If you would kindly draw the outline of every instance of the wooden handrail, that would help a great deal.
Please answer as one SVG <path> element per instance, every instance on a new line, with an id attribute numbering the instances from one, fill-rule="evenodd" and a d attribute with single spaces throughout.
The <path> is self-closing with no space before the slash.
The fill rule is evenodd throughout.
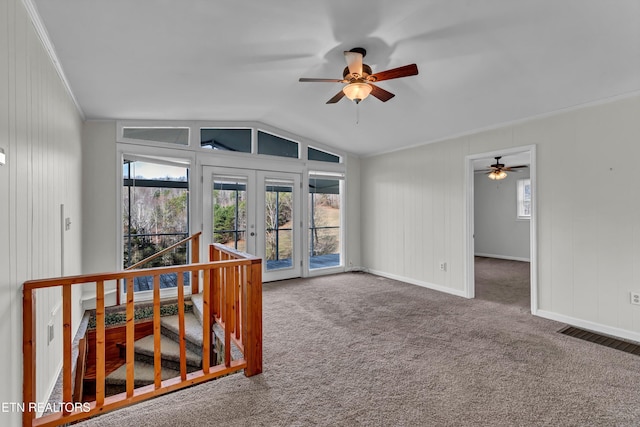
<path id="1" fill-rule="evenodd" d="M 23 288 L 23 396 L 25 408 L 22 426 L 56 426 L 84 419 L 115 409 L 244 369 L 246 377 L 262 372 L 262 270 L 261 259 L 244 254 L 231 252 L 220 245 L 215 244 L 210 247 L 210 262 L 185 265 L 35 280 L 25 282 Z M 96 356 L 96 400 L 80 408 L 64 405 L 62 411 L 36 418 L 34 408 L 36 393 L 35 299 L 37 290 L 56 287 L 62 290 L 63 324 L 63 381 L 62 388 L 63 402 L 72 402 L 71 358 L 72 288 L 77 285 L 96 283 L 96 337 L 93 349 Z M 126 391 L 114 396 L 105 396 L 106 361 L 105 356 L 105 281 L 124 280 L 126 285 Z M 154 382 L 147 386 L 134 388 L 133 347 L 135 332 L 133 281 L 135 277 L 153 276 Z M 161 379 L 160 340 L 160 275 L 169 273 L 178 274 L 178 309 L 180 356 L 180 372 L 177 377 L 165 380 Z M 184 291 L 184 272 L 204 277 L 202 369 L 188 374 L 186 367 Z M 217 322 L 224 331 L 225 357 L 221 364 L 210 366 L 215 347 L 211 328 Z M 242 354 L 232 361 L 232 339 Z M 224 312 L 215 312 L 215 308 L 224 306 Z"/>
<path id="2" fill-rule="evenodd" d="M 156 253 L 124 269 L 129 270 L 135 269 L 159 257 L 172 250 L 185 243 L 195 239 L 198 240 L 202 232 L 198 232 L 194 234 Z M 199 262 L 199 260 L 192 260 L 195 262 Z"/>

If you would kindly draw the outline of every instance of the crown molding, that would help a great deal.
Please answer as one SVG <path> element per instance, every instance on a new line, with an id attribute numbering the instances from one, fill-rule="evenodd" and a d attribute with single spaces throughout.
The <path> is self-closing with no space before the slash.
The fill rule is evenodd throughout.
<path id="1" fill-rule="evenodd" d="M 54 47 L 51 41 L 47 31 L 41 19 L 36 6 L 32 0 L 21 0 L 30 18 L 36 32 L 40 40 L 64 86 L 67 92 L 74 104 L 83 121 L 86 119 L 85 115 L 73 92 L 58 58 Z"/>

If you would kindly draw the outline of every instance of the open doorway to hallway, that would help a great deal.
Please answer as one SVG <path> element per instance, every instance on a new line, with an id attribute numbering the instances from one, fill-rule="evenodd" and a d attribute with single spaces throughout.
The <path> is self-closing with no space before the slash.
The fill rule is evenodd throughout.
<path id="1" fill-rule="evenodd" d="M 537 305 L 535 276 L 535 205 L 534 201 L 535 163 L 535 146 L 516 149 L 510 149 L 468 156 L 467 219 L 467 297 L 478 298 L 516 307 L 534 313 Z"/>

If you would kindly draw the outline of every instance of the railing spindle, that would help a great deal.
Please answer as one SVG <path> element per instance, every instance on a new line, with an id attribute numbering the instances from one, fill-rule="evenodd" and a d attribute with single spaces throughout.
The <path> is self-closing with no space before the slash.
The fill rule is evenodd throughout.
<path id="1" fill-rule="evenodd" d="M 126 397 L 133 397 L 134 383 L 134 342 L 135 334 L 134 311 L 134 277 L 126 279 L 127 292 L 126 313 Z"/>
<path id="2" fill-rule="evenodd" d="M 195 264 L 200 263 L 200 246 L 199 239 L 200 233 L 197 233 L 191 242 L 191 250 L 192 258 L 191 262 Z M 192 294 L 199 294 L 199 271 L 195 269 L 192 273 L 192 280 L 191 284 Z"/>
<path id="3" fill-rule="evenodd" d="M 63 324 L 63 402 L 73 402 L 72 392 L 72 347 L 71 324 L 72 320 L 71 305 L 71 300 L 72 292 L 70 283 L 63 286 L 62 290 Z M 68 405 L 64 405 L 63 412 L 66 414 L 70 412 L 67 409 Z"/>
<path id="4" fill-rule="evenodd" d="M 232 292 L 233 285 L 226 281 L 224 282 L 225 294 L 225 324 L 224 329 L 225 349 L 225 356 L 224 358 L 225 366 L 229 367 L 231 363 L 231 344 L 230 340 L 231 334 L 231 330 L 233 322 L 232 308 L 233 300 L 233 290 Z M 227 271 L 227 268 L 225 268 L 225 275 Z"/>
<path id="5" fill-rule="evenodd" d="M 96 283 L 96 406 L 101 406 L 104 404 L 105 386 L 105 313 L 104 288 L 104 281 L 101 280 Z"/>
<path id="6" fill-rule="evenodd" d="M 241 335 L 240 319 L 241 315 L 240 308 L 240 291 L 239 287 L 241 266 L 233 267 L 233 276 L 234 298 L 235 296 L 234 302 L 235 320 L 234 324 L 235 338 L 239 339 Z"/>
<path id="7" fill-rule="evenodd" d="M 185 330 L 184 315 L 185 317 L 184 296 L 184 273 L 178 273 L 178 308 L 179 334 L 180 356 L 180 370 L 181 380 L 185 382 L 187 373 L 186 366 L 186 351 Z"/>
<path id="8" fill-rule="evenodd" d="M 160 389 L 162 380 L 161 351 L 161 341 L 160 296 L 160 275 L 156 273 L 153 277 L 153 320 L 154 342 L 154 384 L 156 389 Z"/>
<path id="9" fill-rule="evenodd" d="M 205 285 L 203 291 L 203 320 L 202 324 L 203 330 L 203 352 L 202 357 L 203 373 L 209 373 L 211 354 L 211 331 L 212 329 L 210 312 L 211 296 L 210 282 L 209 279 L 211 272 L 208 268 L 204 270 L 204 281 Z"/>

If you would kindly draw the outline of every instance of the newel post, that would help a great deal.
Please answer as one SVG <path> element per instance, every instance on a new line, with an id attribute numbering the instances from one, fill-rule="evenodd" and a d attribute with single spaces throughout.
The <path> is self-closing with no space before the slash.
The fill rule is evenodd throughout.
<path id="1" fill-rule="evenodd" d="M 262 263 L 262 259 L 252 259 L 252 263 L 248 268 L 246 291 L 246 302 L 245 306 L 246 312 L 246 322 L 243 329 L 244 335 L 243 341 L 245 353 L 244 355 L 247 362 L 247 366 L 244 373 L 247 377 L 262 373 Z"/>
<path id="2" fill-rule="evenodd" d="M 23 384 L 23 402 L 25 406 L 22 418 L 23 426 L 31 426 L 32 422 L 35 417 L 35 412 L 30 404 L 35 401 L 36 389 L 36 365 L 35 361 L 36 349 L 35 345 L 36 329 L 35 306 L 35 290 L 23 287 Z"/>

